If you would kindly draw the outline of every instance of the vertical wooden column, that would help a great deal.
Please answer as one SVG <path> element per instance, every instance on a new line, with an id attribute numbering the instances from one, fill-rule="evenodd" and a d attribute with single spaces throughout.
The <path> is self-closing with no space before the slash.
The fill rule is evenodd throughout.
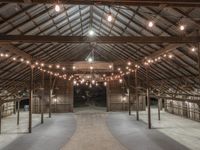
<path id="1" fill-rule="evenodd" d="M 49 82 L 49 89 L 50 87 L 49 92 L 49 118 L 51 118 L 51 112 L 52 98 L 52 76 L 50 73 Z"/>
<path id="2" fill-rule="evenodd" d="M 33 91 L 33 74 L 34 68 L 35 67 L 31 66 L 30 73 L 30 82 L 29 97 L 29 121 L 28 130 L 30 134 L 32 131 L 32 105 Z"/>
<path id="3" fill-rule="evenodd" d="M 40 108 L 41 112 L 41 124 L 45 123 L 44 122 L 44 72 L 41 72 L 42 78 L 42 93 L 40 101 L 40 107 L 41 109 Z"/>
<path id="4" fill-rule="evenodd" d="M 20 100 L 18 100 L 17 103 L 17 125 L 19 125 L 19 121 L 20 113 Z"/>
<path id="5" fill-rule="evenodd" d="M 0 135 L 2 130 L 2 128 L 1 130 L 2 126 L 2 104 L 0 104 Z"/>
<path id="6" fill-rule="evenodd" d="M 129 115 L 131 115 L 131 105 L 130 92 L 130 73 L 128 76 L 128 85 L 127 83 L 128 89 L 128 100 L 129 106 L 128 104 L 129 108 Z"/>
<path id="7" fill-rule="evenodd" d="M 158 120 L 160 120 L 160 102 L 161 102 L 159 97 L 158 100 Z"/>
<path id="8" fill-rule="evenodd" d="M 136 108 L 136 119 L 139 120 L 139 103 L 138 93 L 138 89 L 137 85 L 138 87 L 137 82 L 137 68 L 135 71 L 135 94 Z"/>
<path id="9" fill-rule="evenodd" d="M 149 69 L 150 68 L 146 67 L 146 75 L 147 89 L 147 101 L 148 115 L 148 128 L 151 129 L 151 111 L 150 102 L 151 104 L 149 93 Z"/>

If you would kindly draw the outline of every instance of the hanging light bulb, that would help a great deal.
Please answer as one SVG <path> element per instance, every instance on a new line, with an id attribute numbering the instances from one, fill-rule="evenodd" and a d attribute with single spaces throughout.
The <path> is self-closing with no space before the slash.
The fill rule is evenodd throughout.
<path id="1" fill-rule="evenodd" d="M 112 69 L 112 65 L 109 65 L 109 68 Z"/>
<path id="2" fill-rule="evenodd" d="M 60 67 L 59 63 L 57 66 L 56 64 L 56 68 L 59 69 Z"/>
<path id="3" fill-rule="evenodd" d="M 180 29 L 181 31 L 185 30 L 185 26 L 184 25 L 180 25 Z"/>
<path id="4" fill-rule="evenodd" d="M 104 82 L 104 86 L 107 86 L 107 82 Z"/>
<path id="5" fill-rule="evenodd" d="M 190 50 L 193 52 L 197 51 L 196 50 L 194 47 Z"/>
<path id="6" fill-rule="evenodd" d="M 60 7 L 57 3 L 55 6 L 55 11 L 58 12 L 60 11 Z"/>
<path id="7" fill-rule="evenodd" d="M 92 80 L 92 84 L 95 84 L 95 80 Z"/>
<path id="8" fill-rule="evenodd" d="M 107 17 L 107 21 L 110 22 L 112 22 L 113 18 L 111 13 L 109 13 Z"/>
<path id="9" fill-rule="evenodd" d="M 77 69 L 75 68 L 77 67 L 73 66 L 73 70 Z"/>
<path id="10" fill-rule="evenodd" d="M 63 72 L 65 70 L 67 69 L 64 67 L 62 67 Z"/>
<path id="11" fill-rule="evenodd" d="M 154 23 L 151 21 L 149 21 L 148 25 L 150 28 L 154 26 Z"/>
<path id="12" fill-rule="evenodd" d="M 88 62 L 90 63 L 94 60 L 91 58 L 92 57 L 88 58 Z"/>
<path id="13" fill-rule="evenodd" d="M 122 83 L 124 81 L 121 79 L 119 79 L 119 83 Z"/>
<path id="14" fill-rule="evenodd" d="M 93 29 L 89 30 L 89 35 L 92 36 L 94 35 L 94 31 L 92 30 Z"/>
<path id="15" fill-rule="evenodd" d="M 13 57 L 12 60 L 15 61 L 16 61 L 16 57 Z"/>

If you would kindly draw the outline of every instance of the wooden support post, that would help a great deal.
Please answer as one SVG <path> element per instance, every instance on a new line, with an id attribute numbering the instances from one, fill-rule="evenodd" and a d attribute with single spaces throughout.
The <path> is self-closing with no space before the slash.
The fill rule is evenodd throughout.
<path id="1" fill-rule="evenodd" d="M 0 104 L 0 135 L 2 130 L 2 128 L 1 130 L 2 126 L 2 104 Z"/>
<path id="2" fill-rule="evenodd" d="M 49 89 L 50 87 L 49 94 L 49 118 L 51 118 L 51 112 L 52 98 L 52 75 L 50 74 Z"/>
<path id="3" fill-rule="evenodd" d="M 30 82 L 29 97 L 29 123 L 28 130 L 30 134 L 32 131 L 32 105 L 33 91 L 33 74 L 34 68 L 35 67 L 31 66 L 30 73 Z"/>
<path id="4" fill-rule="evenodd" d="M 129 110 L 129 115 L 131 115 L 131 105 L 130 92 L 130 73 L 128 76 L 128 85 L 127 83 L 128 89 L 128 100 L 129 106 L 128 104 L 129 108 L 128 106 Z"/>
<path id="5" fill-rule="evenodd" d="M 148 114 L 148 128 L 151 129 L 151 110 L 150 103 L 151 103 L 149 95 L 149 74 L 148 76 L 149 70 L 147 69 L 150 69 L 146 67 L 146 75 L 147 89 L 147 100 Z"/>
<path id="6" fill-rule="evenodd" d="M 135 71 L 135 94 L 136 108 L 136 119 L 139 120 L 139 102 L 138 93 L 137 80 L 137 68 Z"/>
<path id="7" fill-rule="evenodd" d="M 20 113 L 20 101 L 18 99 L 17 103 L 18 107 L 17 105 L 17 125 L 19 125 L 19 121 Z"/>
<path id="8" fill-rule="evenodd" d="M 160 120 L 160 98 L 158 98 L 158 120 Z"/>
<path id="9" fill-rule="evenodd" d="M 45 123 L 44 122 L 44 109 L 43 111 L 44 103 L 44 72 L 40 73 L 42 74 L 42 95 L 40 101 L 41 115 L 41 124 Z"/>

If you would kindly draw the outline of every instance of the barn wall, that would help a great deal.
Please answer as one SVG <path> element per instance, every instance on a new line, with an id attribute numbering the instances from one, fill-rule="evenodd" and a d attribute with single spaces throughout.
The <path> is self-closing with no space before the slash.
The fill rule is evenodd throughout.
<path id="1" fill-rule="evenodd" d="M 170 113 L 181 116 L 187 118 L 198 121 L 200 121 L 200 109 L 199 105 L 195 103 L 185 102 L 178 101 L 172 100 L 165 100 L 165 110 Z"/>

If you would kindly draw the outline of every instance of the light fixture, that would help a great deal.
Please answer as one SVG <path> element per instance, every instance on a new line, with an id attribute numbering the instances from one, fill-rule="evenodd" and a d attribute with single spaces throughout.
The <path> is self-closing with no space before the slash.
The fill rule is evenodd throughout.
<path id="1" fill-rule="evenodd" d="M 197 49 L 193 47 L 191 50 L 193 52 L 197 51 L 195 50 Z"/>
<path id="2" fill-rule="evenodd" d="M 89 35 L 92 36 L 94 35 L 94 32 L 91 28 L 89 31 Z"/>
<path id="3" fill-rule="evenodd" d="M 121 79 L 119 79 L 119 83 L 122 83 L 124 81 Z"/>
<path id="4" fill-rule="evenodd" d="M 58 12 L 60 11 L 60 7 L 57 3 L 55 6 L 55 11 Z"/>
<path id="5" fill-rule="evenodd" d="M 52 65 L 47 66 L 50 68 L 52 68 Z"/>
<path id="6" fill-rule="evenodd" d="M 170 54 L 167 56 L 171 59 L 173 56 Z"/>
<path id="7" fill-rule="evenodd" d="M 76 68 L 75 66 L 72 67 L 74 71 Z"/>
<path id="8" fill-rule="evenodd" d="M 95 84 L 95 80 L 92 80 L 92 84 Z"/>
<path id="9" fill-rule="evenodd" d="M 110 22 L 112 22 L 113 18 L 111 13 L 109 13 L 107 17 L 107 21 Z"/>
<path id="10" fill-rule="evenodd" d="M 37 65 L 39 65 L 39 63 L 37 62 L 34 63 Z"/>
<path id="11" fill-rule="evenodd" d="M 64 67 L 62 67 L 62 70 L 66 70 L 66 68 Z"/>
<path id="12" fill-rule="evenodd" d="M 154 26 L 154 24 L 151 20 L 150 22 L 149 20 L 148 25 L 150 28 Z"/>
<path id="13" fill-rule="evenodd" d="M 185 30 L 185 26 L 184 25 L 180 25 L 180 29 L 181 31 Z"/>
<path id="14" fill-rule="evenodd" d="M 109 65 L 109 68 L 112 69 L 112 65 Z"/>
<path id="15" fill-rule="evenodd" d="M 107 86 L 107 82 L 104 82 L 104 86 Z"/>
<path id="16" fill-rule="evenodd" d="M 4 54 L 2 52 L 0 55 L 2 57 L 4 57 Z"/>
<path id="17" fill-rule="evenodd" d="M 9 53 L 8 55 L 6 52 L 5 57 L 9 57 Z"/>
<path id="18" fill-rule="evenodd" d="M 23 62 L 24 60 L 25 59 L 21 58 L 20 61 Z"/>
<path id="19" fill-rule="evenodd" d="M 27 60 L 26 63 L 29 64 L 31 62 Z"/>
<path id="20" fill-rule="evenodd" d="M 15 61 L 16 61 L 16 57 L 13 57 L 12 60 Z"/>
<path id="21" fill-rule="evenodd" d="M 44 63 L 39 64 L 43 67 L 44 67 Z"/>
<path id="22" fill-rule="evenodd" d="M 60 67 L 59 63 L 57 66 L 56 64 L 56 68 L 59 69 Z"/>
<path id="23" fill-rule="evenodd" d="M 131 62 L 126 63 L 130 66 L 131 64 Z"/>
<path id="24" fill-rule="evenodd" d="M 93 68 L 94 67 L 90 66 L 90 70 L 93 70 Z"/>
<path id="25" fill-rule="evenodd" d="M 90 58 L 88 58 L 88 62 L 90 63 L 94 61 L 93 60 L 90 56 Z"/>

